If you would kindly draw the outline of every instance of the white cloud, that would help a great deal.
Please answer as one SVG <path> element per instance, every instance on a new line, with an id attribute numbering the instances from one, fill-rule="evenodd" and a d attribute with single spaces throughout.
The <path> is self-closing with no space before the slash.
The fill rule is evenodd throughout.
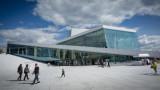
<path id="1" fill-rule="evenodd" d="M 59 33 L 55 33 L 58 32 L 54 27 L 49 27 L 47 28 L 43 28 L 33 29 L 29 29 L 19 28 L 12 30 L 0 30 L 0 37 L 5 39 L 7 41 L 14 41 L 19 42 L 32 43 L 47 44 L 54 44 L 56 41 L 57 43 L 57 41 L 56 37 L 62 35 Z"/>
<path id="2" fill-rule="evenodd" d="M 123 20 L 128 19 L 132 17 L 137 14 L 142 15 L 146 14 L 149 15 L 160 15 L 160 0 L 37 0 L 38 3 L 37 4 L 35 9 L 34 10 L 34 15 L 38 15 L 42 17 L 44 19 L 48 21 L 50 21 L 61 24 L 67 24 L 71 25 L 78 24 L 118 24 L 122 22 Z"/>
<path id="3" fill-rule="evenodd" d="M 70 27 L 74 28 L 87 29 L 93 29 L 91 28 L 101 27 L 103 25 L 97 24 L 76 24 L 78 25 L 74 25 Z"/>
<path id="4" fill-rule="evenodd" d="M 139 41 L 141 45 L 141 49 L 143 50 L 156 51 L 160 51 L 160 35 L 143 35 L 139 37 Z"/>

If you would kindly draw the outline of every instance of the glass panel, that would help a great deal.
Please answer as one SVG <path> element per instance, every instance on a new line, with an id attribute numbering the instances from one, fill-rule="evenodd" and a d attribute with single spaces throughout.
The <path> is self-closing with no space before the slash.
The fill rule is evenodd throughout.
<path id="1" fill-rule="evenodd" d="M 32 47 L 28 47 L 27 50 L 28 54 L 27 52 L 27 55 L 32 56 L 34 56 L 34 48 Z"/>
<path id="2" fill-rule="evenodd" d="M 55 58 L 56 56 L 56 50 L 51 48 L 47 48 L 39 47 L 37 49 L 37 56 L 40 57 L 51 57 Z"/>
<path id="3" fill-rule="evenodd" d="M 49 48 L 49 51 L 50 57 L 54 57 L 52 58 L 56 57 L 56 51 L 53 49 Z"/>
<path id="4" fill-rule="evenodd" d="M 47 48 L 42 48 L 38 47 L 37 50 L 37 56 L 40 57 L 49 57 L 49 49 Z"/>
<path id="5" fill-rule="evenodd" d="M 124 49 L 130 49 L 134 50 L 138 49 L 138 45 L 136 33 L 132 32 L 128 32 L 124 31 L 113 30 L 105 29 L 105 35 L 107 47 L 109 48 Z"/>
<path id="6" fill-rule="evenodd" d="M 104 30 L 102 29 L 100 30 L 86 34 L 87 35 L 83 35 L 79 37 L 73 39 L 60 43 L 61 44 L 69 45 L 82 46 L 98 47 L 106 47 L 106 43 L 104 34 Z"/>

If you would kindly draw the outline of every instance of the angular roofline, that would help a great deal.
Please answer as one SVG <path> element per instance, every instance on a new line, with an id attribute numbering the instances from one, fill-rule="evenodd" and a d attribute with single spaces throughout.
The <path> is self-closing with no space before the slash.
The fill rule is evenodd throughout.
<path id="1" fill-rule="evenodd" d="M 100 30 L 101 29 L 103 28 L 101 27 L 95 27 L 97 28 L 89 29 L 87 30 L 89 31 L 83 32 L 78 34 L 65 39 L 58 42 L 56 43 L 58 44 L 65 41 L 75 38 L 76 38 L 83 35 L 96 31 Z"/>
<path id="2" fill-rule="evenodd" d="M 70 40 L 78 37 L 86 34 L 100 30 L 104 28 L 107 29 L 117 30 L 120 31 L 133 32 L 135 33 L 137 30 L 138 29 L 132 29 L 124 27 L 110 26 L 105 25 L 101 25 L 101 26 L 91 29 L 88 29 L 88 31 L 84 32 L 78 34 L 65 39 L 60 41 L 55 44 L 57 44 Z M 75 28 L 74 27 L 74 29 L 75 29 Z"/>
<path id="3" fill-rule="evenodd" d="M 115 30 L 122 31 L 133 32 L 137 32 L 137 28 L 130 28 L 122 27 L 112 26 L 102 25 L 103 28 Z"/>

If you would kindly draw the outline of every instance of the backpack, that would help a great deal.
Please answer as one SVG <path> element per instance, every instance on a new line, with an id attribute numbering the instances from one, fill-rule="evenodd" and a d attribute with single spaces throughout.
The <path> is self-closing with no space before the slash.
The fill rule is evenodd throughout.
<path id="1" fill-rule="evenodd" d="M 29 68 L 26 67 L 24 70 L 24 73 L 29 73 Z"/>

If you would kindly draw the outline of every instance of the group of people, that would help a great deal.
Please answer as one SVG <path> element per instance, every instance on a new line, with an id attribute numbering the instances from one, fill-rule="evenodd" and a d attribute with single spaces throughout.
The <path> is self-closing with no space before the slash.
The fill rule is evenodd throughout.
<path id="1" fill-rule="evenodd" d="M 153 69 L 154 73 L 157 74 L 157 70 L 158 66 L 157 65 L 156 60 L 150 60 L 147 58 L 140 60 L 142 61 L 142 65 L 150 65 L 150 68 Z"/>
<path id="2" fill-rule="evenodd" d="M 105 67 L 107 64 L 107 67 L 110 67 L 110 60 L 108 59 L 101 59 L 100 57 L 99 61 L 99 65 L 100 63 L 101 67 Z"/>
<path id="3" fill-rule="evenodd" d="M 22 80 L 22 75 L 24 72 L 24 76 L 23 80 L 25 81 L 26 79 L 29 80 L 28 73 L 29 75 L 30 71 L 27 63 L 25 67 L 23 71 L 23 67 L 21 63 L 18 67 L 17 72 L 19 75 L 17 79 L 18 80 Z M 39 83 L 40 83 L 39 78 L 39 67 L 37 63 L 36 62 L 33 73 L 31 73 L 35 75 L 35 76 L 32 84 Z M 157 65 L 156 61 L 152 61 L 151 63 L 151 67 L 154 71 L 156 75 L 157 73 Z M 61 78 L 64 77 L 65 77 L 65 71 L 63 68 L 62 71 Z M 107 66 L 110 67 L 110 63 L 109 60 L 105 60 L 107 61 Z M 102 64 L 102 61 L 101 62 Z"/>
<path id="4" fill-rule="evenodd" d="M 24 76 L 23 80 L 25 81 L 26 79 L 29 80 L 28 73 L 29 75 L 30 71 L 27 63 L 26 66 L 23 71 L 23 67 L 21 63 L 18 67 L 17 72 L 19 75 L 17 79 L 18 80 L 22 81 L 20 80 L 22 80 L 22 75 L 24 71 Z M 34 70 L 32 74 L 36 75 L 35 76 L 35 77 L 32 84 L 39 83 L 40 83 L 39 78 L 39 67 L 37 63 L 36 62 Z"/>
<path id="5" fill-rule="evenodd" d="M 149 59 L 147 58 L 145 58 L 140 61 L 142 61 L 142 65 L 150 65 L 151 63 Z"/>

